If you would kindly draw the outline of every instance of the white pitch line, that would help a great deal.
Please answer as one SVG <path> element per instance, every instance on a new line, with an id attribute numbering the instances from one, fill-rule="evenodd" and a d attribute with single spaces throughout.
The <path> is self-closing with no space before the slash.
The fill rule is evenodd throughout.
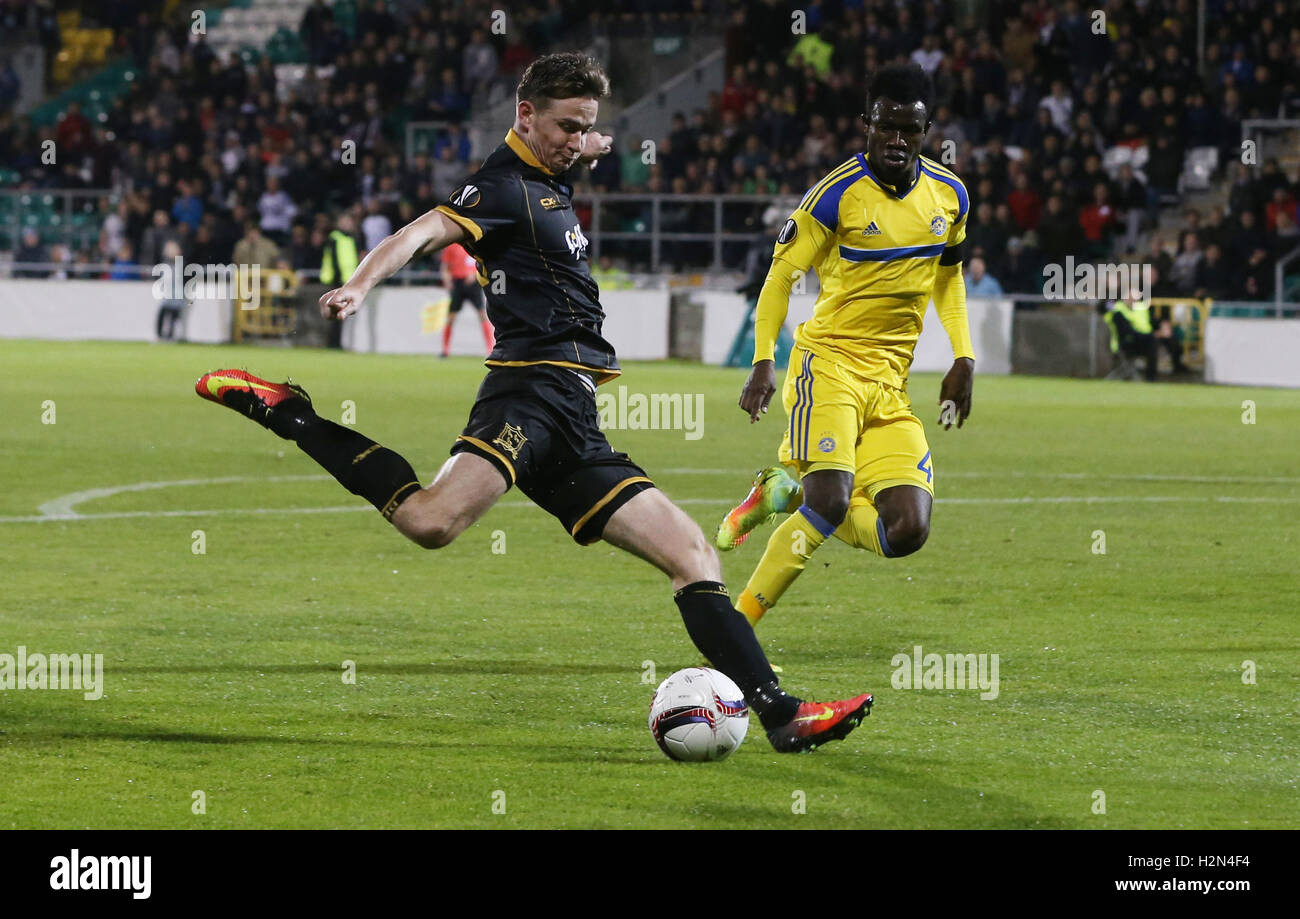
<path id="1" fill-rule="evenodd" d="M 1031 473 L 999 470 L 988 472 L 977 471 L 941 472 L 942 478 L 983 479 L 1029 479 L 1074 480 L 1138 481 L 1243 484 L 1300 484 L 1300 476 L 1224 476 L 1169 474 L 1054 473 Z M 720 469 L 714 468 L 679 468 L 660 469 L 656 472 L 669 474 L 730 475 L 742 480 L 752 476 L 745 468 Z"/>
<path id="2" fill-rule="evenodd" d="M 253 482 L 298 482 L 331 480 L 331 475 L 319 473 L 275 476 L 238 476 L 143 482 L 83 490 L 58 497 L 38 506 L 39 515 L 0 516 L 0 523 L 22 523 L 64 521 L 253 514 L 300 514 L 350 512 L 370 509 L 364 505 L 305 508 L 235 508 L 192 510 L 126 511 L 83 514 L 75 509 L 82 503 L 126 493 L 176 487 L 234 484 Z M 1183 496 L 1147 496 L 1107 496 L 1012 497 L 994 498 L 939 498 L 936 503 L 944 504 L 1116 503 L 1125 502 L 1166 503 L 1209 501 L 1224 503 L 1296 503 L 1300 498 L 1285 497 Z M 1152 474 L 1108 475 L 1089 473 L 958 472 L 945 474 L 953 478 L 1022 478 L 1076 480 L 1092 479 L 1251 484 L 1287 484 L 1300 482 L 1300 477 L 1205 476 Z M 660 471 L 667 475 L 744 475 L 735 469 L 670 467 Z M 678 500 L 678 504 L 732 504 L 732 498 L 690 498 Z M 500 502 L 503 507 L 532 507 L 532 502 Z"/>
<path id="3" fill-rule="evenodd" d="M 213 478 L 145 482 L 91 489 L 67 494 L 40 505 L 37 509 L 44 515 L 66 519 L 74 519 L 80 515 L 75 512 L 75 506 L 89 500 L 108 497 L 121 493 L 151 490 L 174 487 L 231 484 L 256 481 L 302 481 L 330 479 L 328 473 L 307 475 L 268 476 L 237 476 Z"/>
<path id="4" fill-rule="evenodd" d="M 239 515 L 312 514 L 373 511 L 369 504 L 306 508 L 232 508 L 188 510 L 134 511 L 83 514 L 16 516 L 0 517 L 0 524 L 11 523 L 73 522 L 112 519 Z M 935 504 L 952 505 L 988 505 L 1092 503 L 1257 503 L 1290 504 L 1300 503 L 1300 496 L 1268 497 L 1201 496 L 1143 496 L 1086 496 L 943 498 L 936 499 Z M 728 505 L 734 503 L 734 497 L 724 498 L 695 498 L 673 499 L 679 505 Z M 536 508 L 532 501 L 503 501 L 493 506 L 508 508 Z"/>

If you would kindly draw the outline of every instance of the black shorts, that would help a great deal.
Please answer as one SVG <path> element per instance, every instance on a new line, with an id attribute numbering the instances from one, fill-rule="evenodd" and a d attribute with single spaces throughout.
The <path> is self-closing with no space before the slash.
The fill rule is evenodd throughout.
<path id="1" fill-rule="evenodd" d="M 594 389 L 588 376 L 553 364 L 492 368 L 483 381 L 465 429 L 451 449 L 451 453 L 471 452 L 492 462 L 506 479 L 507 488 L 515 484 L 536 504 L 560 520 L 576 542 L 586 545 L 599 540 L 610 517 L 636 494 L 655 485 L 627 455 L 614 450 L 599 427 Z"/>
<path id="2" fill-rule="evenodd" d="M 471 278 L 453 282 L 450 293 L 449 308 L 449 313 L 454 314 L 460 311 L 466 301 L 477 310 L 485 310 L 485 298 L 481 287 L 475 279 Z"/>

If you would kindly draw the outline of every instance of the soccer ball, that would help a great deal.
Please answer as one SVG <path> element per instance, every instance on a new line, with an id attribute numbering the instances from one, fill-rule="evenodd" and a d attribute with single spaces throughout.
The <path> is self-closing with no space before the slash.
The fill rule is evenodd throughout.
<path id="1" fill-rule="evenodd" d="M 648 719 L 651 734 L 663 752 L 671 759 L 694 762 L 724 759 L 740 746 L 748 729 L 748 709 L 742 692 L 732 680 L 717 670 L 702 668 L 689 668 L 675 672 L 660 684 L 653 696 Z"/>

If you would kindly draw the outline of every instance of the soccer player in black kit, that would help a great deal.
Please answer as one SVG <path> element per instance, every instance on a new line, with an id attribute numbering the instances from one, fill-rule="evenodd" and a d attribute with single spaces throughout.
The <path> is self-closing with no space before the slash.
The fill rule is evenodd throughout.
<path id="1" fill-rule="evenodd" d="M 783 692 L 747 620 L 731 605 L 716 553 L 696 523 L 666 497 L 628 456 L 613 449 L 598 426 L 595 389 L 621 373 L 613 348 L 600 334 L 604 315 L 586 257 L 587 240 L 571 206 L 570 169 L 608 153 L 611 138 L 592 131 L 600 98 L 608 94 L 608 81 L 597 62 L 576 52 L 540 57 L 527 68 L 517 89 L 516 121 L 503 142 L 447 201 L 389 236 L 367 255 L 348 282 L 320 298 L 322 313 L 339 321 L 356 313 L 369 290 L 413 259 L 458 241 L 477 259 L 497 342 L 467 424 L 431 485 L 424 488 L 406 459 L 353 430 L 319 417 L 301 386 L 269 382 L 237 369 L 208 373 L 195 384 L 200 396 L 241 412 L 302 449 L 350 491 L 370 501 L 403 535 L 429 550 L 448 545 L 514 486 L 558 519 L 580 545 L 603 540 L 648 561 L 669 576 L 687 632 L 701 653 L 740 686 L 777 752 L 804 752 L 847 735 L 870 712 L 871 694 L 832 703 L 805 702 Z M 494 293 L 489 281 L 504 271 L 505 293 Z"/>

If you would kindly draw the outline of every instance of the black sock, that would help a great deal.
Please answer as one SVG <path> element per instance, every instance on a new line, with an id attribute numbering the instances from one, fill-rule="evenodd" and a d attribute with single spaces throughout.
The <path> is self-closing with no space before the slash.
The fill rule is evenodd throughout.
<path id="1" fill-rule="evenodd" d="M 732 606 L 725 584 L 711 581 L 698 581 L 677 590 L 674 597 L 692 641 L 716 668 L 728 676 L 741 688 L 750 707 L 757 713 L 765 731 L 788 723 L 797 711 L 801 700 L 783 693 L 747 619 Z"/>
<path id="2" fill-rule="evenodd" d="M 281 436 L 295 441 L 300 448 L 338 480 L 347 490 L 370 501 L 389 521 L 399 505 L 421 487 L 413 468 L 400 454 L 378 444 L 356 431 L 319 417 L 304 400 L 292 400 L 297 404 L 283 403 L 274 411 L 271 429 Z"/>

